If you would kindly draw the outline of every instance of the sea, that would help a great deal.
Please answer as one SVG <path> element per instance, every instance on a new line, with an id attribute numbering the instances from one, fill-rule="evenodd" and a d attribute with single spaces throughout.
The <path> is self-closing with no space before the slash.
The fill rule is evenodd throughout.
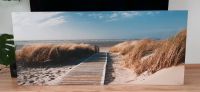
<path id="1" fill-rule="evenodd" d="M 31 40 L 15 41 L 16 50 L 17 50 L 24 46 L 24 45 L 28 45 L 38 43 L 56 44 L 67 43 L 75 43 L 79 44 L 82 43 L 87 44 L 96 45 L 100 47 L 108 47 L 113 46 L 119 43 L 130 40 L 131 39 L 89 39 L 85 40 Z"/>

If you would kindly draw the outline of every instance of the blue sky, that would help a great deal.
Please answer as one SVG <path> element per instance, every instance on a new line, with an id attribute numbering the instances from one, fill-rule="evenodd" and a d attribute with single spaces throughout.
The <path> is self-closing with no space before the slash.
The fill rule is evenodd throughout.
<path id="1" fill-rule="evenodd" d="M 112 11 L 108 12 L 31 12 L 21 12 L 13 13 L 12 17 L 13 19 L 13 28 L 15 40 L 66 40 L 87 39 L 141 39 L 145 38 L 160 39 L 164 39 L 174 35 L 182 29 L 187 28 L 187 11 Z"/>

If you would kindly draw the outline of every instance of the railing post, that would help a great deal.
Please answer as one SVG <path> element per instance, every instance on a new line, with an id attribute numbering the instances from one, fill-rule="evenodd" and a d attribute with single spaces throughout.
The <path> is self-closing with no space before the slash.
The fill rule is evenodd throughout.
<path id="1" fill-rule="evenodd" d="M 108 59 L 108 54 L 109 53 L 105 52 L 106 53 L 106 57 L 104 65 L 103 69 L 104 68 L 101 80 L 101 85 L 104 85 L 106 72 L 106 68 Z"/>

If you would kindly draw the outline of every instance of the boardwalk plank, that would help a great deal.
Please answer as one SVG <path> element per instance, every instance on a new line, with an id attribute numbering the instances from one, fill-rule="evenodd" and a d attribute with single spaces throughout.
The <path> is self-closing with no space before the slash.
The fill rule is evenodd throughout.
<path id="1" fill-rule="evenodd" d="M 67 74 L 64 78 L 62 82 L 59 84 L 64 85 L 101 85 L 102 81 L 105 81 L 101 79 L 103 78 L 101 77 L 104 77 L 104 68 L 106 67 L 104 67 L 106 63 L 107 55 L 105 52 L 101 52 L 101 53 L 96 54 L 89 58 L 83 62 L 81 63 Z"/>

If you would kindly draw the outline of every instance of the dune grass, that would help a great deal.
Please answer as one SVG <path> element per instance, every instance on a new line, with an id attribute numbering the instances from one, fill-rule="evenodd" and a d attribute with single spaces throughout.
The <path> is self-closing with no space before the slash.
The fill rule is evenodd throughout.
<path id="1" fill-rule="evenodd" d="M 41 63 L 52 62 L 60 64 L 63 63 L 74 63 L 71 61 L 75 61 L 81 59 L 81 58 L 85 58 L 97 52 L 94 46 L 87 44 L 32 44 L 30 45 L 26 45 L 22 47 L 19 51 L 16 51 L 16 61 L 19 62 L 39 63 Z"/>
<path id="2" fill-rule="evenodd" d="M 165 40 L 153 40 L 149 39 L 137 40 L 136 44 L 132 45 L 133 44 L 123 44 L 129 42 L 124 42 L 119 44 L 115 46 L 110 49 L 110 52 L 114 53 L 118 53 L 122 55 L 124 60 L 120 63 L 125 67 L 126 67 L 135 71 L 135 73 L 139 75 L 145 72 L 146 71 L 149 73 L 154 73 L 164 68 L 165 68 L 178 65 L 184 63 L 185 61 L 185 57 L 186 39 L 186 30 L 183 30 L 177 34 L 176 35 Z M 126 54 L 120 53 L 123 52 L 124 52 L 125 50 Z"/>
<path id="3" fill-rule="evenodd" d="M 126 55 L 129 51 L 133 49 L 137 42 L 138 41 L 126 41 L 121 43 L 120 43 L 112 47 L 111 47 L 109 51 L 114 53 L 118 53 L 124 55 Z"/>

